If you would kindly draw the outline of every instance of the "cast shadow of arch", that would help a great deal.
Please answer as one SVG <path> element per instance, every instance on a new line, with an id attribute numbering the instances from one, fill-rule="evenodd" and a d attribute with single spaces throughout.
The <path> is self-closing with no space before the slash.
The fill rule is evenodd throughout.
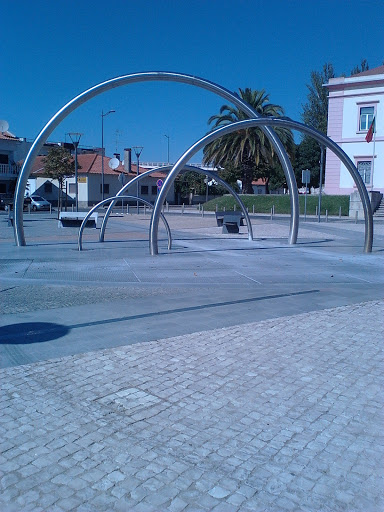
<path id="1" fill-rule="evenodd" d="M 12 324 L 0 327 L 0 344 L 28 344 L 45 342 L 60 338 L 66 335 L 71 330 L 66 326 L 54 323 L 44 322 L 27 322 L 23 323 Z"/>

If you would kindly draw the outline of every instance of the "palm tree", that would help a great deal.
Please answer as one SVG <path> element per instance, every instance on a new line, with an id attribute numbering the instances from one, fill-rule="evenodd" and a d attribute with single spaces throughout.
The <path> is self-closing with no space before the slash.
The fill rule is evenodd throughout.
<path id="1" fill-rule="evenodd" d="M 260 127 L 236 131 L 222 137 L 205 146 L 203 161 L 207 164 L 223 167 L 230 162 L 239 168 L 243 185 L 242 194 L 253 194 L 252 182 L 255 171 L 261 163 L 266 164 L 272 164 L 275 157 L 274 148 Z M 269 103 L 269 96 L 264 89 L 259 91 L 248 88 L 244 89 L 239 88 L 240 97 L 262 116 L 279 116 L 285 114 L 281 106 Z M 236 107 L 224 105 L 220 109 L 220 113 L 209 118 L 208 125 L 213 123 L 212 131 L 220 127 L 242 120 L 249 119 L 249 116 Z M 276 129 L 276 133 L 290 151 L 294 146 L 292 134 L 289 129 Z"/>

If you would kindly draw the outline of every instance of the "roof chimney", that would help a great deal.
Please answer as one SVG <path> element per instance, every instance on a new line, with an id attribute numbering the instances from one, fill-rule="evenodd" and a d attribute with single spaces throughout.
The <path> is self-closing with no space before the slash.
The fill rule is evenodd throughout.
<path id="1" fill-rule="evenodd" d="M 124 151 L 124 168 L 126 172 L 130 173 L 132 172 L 132 168 L 131 163 L 132 163 L 131 158 L 131 148 L 125 148 Z"/>

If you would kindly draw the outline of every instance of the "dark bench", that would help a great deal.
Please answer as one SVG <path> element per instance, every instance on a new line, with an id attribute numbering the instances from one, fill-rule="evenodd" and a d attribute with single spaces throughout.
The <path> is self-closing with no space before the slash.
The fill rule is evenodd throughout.
<path id="1" fill-rule="evenodd" d="M 217 226 L 222 226 L 223 228 L 222 233 L 239 233 L 239 226 L 243 226 L 244 216 L 241 211 L 217 211 L 216 216 Z"/>
<path id="2" fill-rule="evenodd" d="M 71 227 L 79 227 L 82 223 L 88 212 L 60 212 L 58 224 L 58 228 Z M 86 226 L 87 227 L 97 228 L 98 213 L 94 212 L 87 221 Z"/>

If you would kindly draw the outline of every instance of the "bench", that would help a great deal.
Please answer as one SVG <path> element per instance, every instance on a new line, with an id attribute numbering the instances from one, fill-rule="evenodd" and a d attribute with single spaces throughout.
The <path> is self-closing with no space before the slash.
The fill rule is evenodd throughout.
<path id="1" fill-rule="evenodd" d="M 217 211 L 216 216 L 217 226 L 222 226 L 223 228 L 222 233 L 239 233 L 239 226 L 243 226 L 244 214 L 240 211 Z"/>
<path id="2" fill-rule="evenodd" d="M 59 217 L 58 226 L 59 228 L 70 227 L 80 227 L 84 219 L 88 213 L 86 212 L 60 212 Z M 86 224 L 86 227 L 97 228 L 98 213 L 94 212 L 96 213 L 92 213 Z"/>

